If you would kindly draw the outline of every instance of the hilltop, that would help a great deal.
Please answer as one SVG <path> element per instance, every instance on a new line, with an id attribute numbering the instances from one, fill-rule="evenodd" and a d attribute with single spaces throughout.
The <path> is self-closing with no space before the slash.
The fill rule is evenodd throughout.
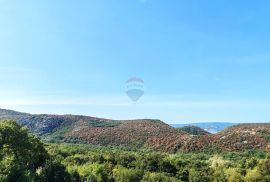
<path id="1" fill-rule="evenodd" d="M 246 150 L 253 149 L 269 150 L 270 146 L 270 123 L 256 123 L 252 124 L 239 124 L 228 128 L 218 133 L 210 135 L 206 135 L 195 138 L 189 142 L 189 145 L 186 145 L 185 148 L 188 151 L 199 151 L 211 149 L 218 149 L 224 151 L 242 151 Z"/>

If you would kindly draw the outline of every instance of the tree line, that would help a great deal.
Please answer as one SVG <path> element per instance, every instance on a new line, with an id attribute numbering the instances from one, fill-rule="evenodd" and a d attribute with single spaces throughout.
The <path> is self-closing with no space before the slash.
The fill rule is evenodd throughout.
<path id="1" fill-rule="evenodd" d="M 37 137 L 29 133 L 27 129 L 23 128 L 14 121 L 0 121 L 0 181 L 7 182 L 12 181 L 27 182 L 31 181 L 52 182 L 56 181 L 79 182 L 83 181 L 100 182 L 204 182 L 246 182 L 266 182 L 270 181 L 270 158 L 265 151 L 248 151 L 240 153 L 227 152 L 223 153 L 213 151 L 210 153 L 180 153 L 172 154 L 155 152 L 148 149 L 141 149 L 114 147 L 105 147 L 81 144 L 45 144 Z"/>

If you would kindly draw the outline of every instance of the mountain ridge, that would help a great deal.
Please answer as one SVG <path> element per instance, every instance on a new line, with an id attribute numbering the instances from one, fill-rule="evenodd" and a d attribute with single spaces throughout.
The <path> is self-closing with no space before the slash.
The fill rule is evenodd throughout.
<path id="1" fill-rule="evenodd" d="M 72 115 L 68 114 L 64 115 L 42 114 L 31 114 L 10 110 L 0 109 L 0 120 L 15 120 L 20 124 L 28 128 L 33 133 L 41 137 L 46 142 L 53 143 L 57 142 L 74 143 L 83 143 L 106 146 L 113 145 L 113 146 L 144 147 L 165 152 L 175 152 L 180 151 L 187 152 L 208 151 L 214 149 L 225 151 L 242 151 L 251 149 L 270 150 L 270 124 L 266 123 L 256 123 L 240 124 L 232 126 L 220 132 L 213 134 L 205 133 L 201 135 L 194 135 L 194 133 L 199 132 L 198 128 L 190 128 L 186 132 L 176 128 L 174 128 L 160 120 L 143 119 L 131 120 L 115 120 L 79 115 Z"/>
<path id="2" fill-rule="evenodd" d="M 80 142 L 98 145 L 118 145 L 140 147 L 146 146 L 146 147 L 164 151 L 174 151 L 178 150 L 179 146 L 183 146 L 191 137 L 185 132 L 176 130 L 167 124 L 159 120 L 146 119 L 128 120 L 115 120 L 78 115 L 72 115 L 68 114 L 62 115 L 40 114 L 35 114 L 23 113 L 10 110 L 0 109 L 0 119 L 6 119 L 15 120 L 20 124 L 28 128 L 32 132 L 38 135 L 46 141 L 49 142 L 68 142 L 75 143 Z"/>

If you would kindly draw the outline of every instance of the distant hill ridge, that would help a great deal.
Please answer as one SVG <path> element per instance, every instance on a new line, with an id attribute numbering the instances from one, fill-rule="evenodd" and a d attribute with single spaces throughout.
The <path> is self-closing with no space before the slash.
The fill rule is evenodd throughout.
<path id="1" fill-rule="evenodd" d="M 225 122 L 198 122 L 200 123 L 195 123 L 179 124 L 171 124 L 171 126 L 177 128 L 187 126 L 194 126 L 199 127 L 203 129 L 208 132 L 213 133 L 217 133 L 231 126 L 238 124 L 239 123 Z"/>
<path id="2" fill-rule="evenodd" d="M 190 134 L 191 135 L 208 135 L 212 133 L 210 133 L 205 130 L 201 128 L 196 126 L 188 125 L 189 126 L 185 126 L 178 128 L 177 129 L 185 132 Z"/>
<path id="3" fill-rule="evenodd" d="M 176 151 L 188 141 L 190 140 L 191 136 L 187 133 L 175 129 L 163 122 L 159 120 L 144 119 L 132 120 L 112 120 L 108 119 L 77 115 L 59 115 L 33 114 L 23 113 L 10 110 L 0 109 L 0 119 L 8 119 L 15 120 L 22 125 L 28 128 L 32 132 L 42 137 L 45 141 L 52 142 L 58 142 L 87 143 L 101 145 L 118 145 L 139 147 L 143 146 L 163 151 Z"/>
<path id="4" fill-rule="evenodd" d="M 224 151 L 241 151 L 249 149 L 255 149 L 270 150 L 270 124 L 263 123 L 249 124 L 239 124 L 228 128 L 215 134 L 210 134 L 197 127 L 188 127 L 180 129 L 174 128 L 159 120 L 144 119 L 132 120 L 112 120 L 108 119 L 77 115 L 61 115 L 39 114 L 31 114 L 2 109 L 0 109 L 0 120 L 8 119 L 15 120 L 22 125 L 26 127 L 32 132 L 40 136 L 44 141 L 51 142 L 61 142 L 82 143 L 86 143 L 105 146 L 110 145 L 134 147 L 145 147 L 160 151 L 171 152 L 182 151 L 186 152 L 197 151 L 202 151 L 216 149 Z"/>

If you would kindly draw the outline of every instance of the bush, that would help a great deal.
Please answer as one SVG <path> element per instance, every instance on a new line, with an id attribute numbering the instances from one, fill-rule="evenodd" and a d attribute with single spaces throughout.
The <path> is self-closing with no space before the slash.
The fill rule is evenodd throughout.
<path id="1" fill-rule="evenodd" d="M 145 174 L 141 182 L 175 182 L 180 181 L 177 178 L 171 177 L 167 174 L 165 173 L 151 173 L 149 172 Z"/>
<path id="2" fill-rule="evenodd" d="M 118 166 L 113 169 L 113 175 L 114 179 L 118 182 L 138 182 L 142 179 L 143 175 L 142 171 L 134 169 L 128 169 L 124 167 L 120 166 Z"/>

